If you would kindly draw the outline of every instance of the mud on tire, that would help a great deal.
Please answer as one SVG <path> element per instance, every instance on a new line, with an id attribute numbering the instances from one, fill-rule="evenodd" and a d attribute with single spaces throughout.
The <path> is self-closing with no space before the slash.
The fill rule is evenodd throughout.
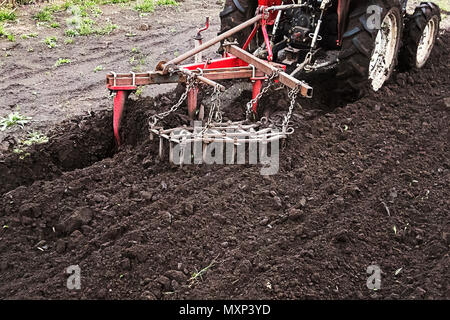
<path id="1" fill-rule="evenodd" d="M 393 61 L 390 67 L 387 71 L 386 80 L 389 78 L 396 64 L 402 29 L 403 22 L 401 10 L 401 3 L 397 0 L 369 0 L 371 1 L 358 2 L 350 8 L 349 22 L 345 32 L 342 38 L 342 49 L 339 58 L 340 63 L 337 68 L 337 85 L 336 92 L 343 94 L 351 94 L 360 96 L 370 88 L 369 73 L 371 59 L 374 52 L 375 43 L 379 30 L 378 28 L 370 28 L 367 23 L 374 13 L 367 9 L 373 5 L 381 7 L 381 13 L 380 22 L 382 22 L 389 12 L 393 12 L 397 18 L 398 31 L 397 40 Z"/>
<path id="2" fill-rule="evenodd" d="M 223 11 L 220 13 L 221 25 L 221 29 L 219 34 L 221 34 L 252 18 L 255 14 L 256 9 L 258 4 L 258 0 L 226 0 Z M 251 26 L 237 33 L 227 40 L 232 41 L 237 40 L 241 46 L 244 44 L 251 32 Z"/>
<path id="3" fill-rule="evenodd" d="M 438 6 L 431 2 L 422 2 L 415 10 L 413 14 L 406 17 L 405 26 L 403 36 L 403 44 L 399 56 L 399 67 L 403 70 L 408 70 L 414 68 L 422 68 L 426 63 L 432 50 L 439 29 L 440 17 L 440 10 Z M 418 49 L 421 43 L 422 37 L 426 28 L 431 23 L 433 24 L 434 30 L 429 30 L 434 34 L 431 35 L 432 41 L 426 53 L 419 62 L 418 58 Z"/>

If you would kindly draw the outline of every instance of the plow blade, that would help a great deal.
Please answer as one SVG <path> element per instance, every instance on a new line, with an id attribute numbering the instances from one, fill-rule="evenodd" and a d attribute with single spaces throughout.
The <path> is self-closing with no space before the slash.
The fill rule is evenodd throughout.
<path id="1" fill-rule="evenodd" d="M 126 98 L 127 100 L 128 92 L 126 91 L 117 91 L 114 100 L 113 124 L 113 130 L 116 141 L 119 146 L 120 144 L 120 136 L 119 132 L 125 104 Z"/>

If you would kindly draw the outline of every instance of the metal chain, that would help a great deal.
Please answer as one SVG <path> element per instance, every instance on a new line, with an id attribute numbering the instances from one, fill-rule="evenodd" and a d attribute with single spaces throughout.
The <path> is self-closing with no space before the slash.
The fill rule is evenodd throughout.
<path id="1" fill-rule="evenodd" d="M 218 123 L 221 123 L 222 121 L 221 103 L 220 96 L 220 87 L 221 86 L 217 85 L 214 87 L 214 91 L 212 96 L 211 105 L 212 103 L 209 113 L 208 119 L 204 129 L 205 130 L 210 127 L 214 116 L 214 120 Z"/>
<path id="2" fill-rule="evenodd" d="M 282 124 L 282 128 L 283 132 L 286 132 L 291 117 L 295 106 L 297 96 L 299 92 L 299 88 L 297 86 L 289 91 L 288 96 L 290 100 L 290 106 L 287 114 L 285 115 L 284 120 Z"/>
<path id="3" fill-rule="evenodd" d="M 253 105 L 260 100 L 263 95 L 273 86 L 273 84 L 272 80 L 278 77 L 279 75 L 279 71 L 277 70 L 275 71 L 274 71 L 268 79 L 267 81 L 269 82 L 267 86 L 263 88 L 257 96 L 249 101 L 246 105 L 247 109 L 246 110 L 246 119 L 249 120 L 250 120 L 250 115 L 252 112 Z"/>
<path id="4" fill-rule="evenodd" d="M 187 98 L 189 91 L 195 87 L 195 76 L 188 76 L 186 83 L 186 88 L 179 101 L 168 110 L 159 114 L 152 116 L 149 123 L 151 128 L 155 126 L 158 122 L 177 110 Z M 212 104 L 206 124 L 200 134 L 203 134 L 211 126 L 213 119 L 218 123 L 222 123 L 222 118 L 220 94 L 220 88 L 218 85 L 214 87 L 214 91 L 212 97 Z M 282 128 L 283 132 L 287 132 L 287 128 L 295 106 L 297 96 L 299 92 L 299 87 L 289 90 L 288 96 L 290 100 L 290 106 L 288 112 L 284 117 Z M 275 71 L 268 79 L 269 84 L 261 90 L 258 95 L 247 103 L 247 108 L 246 112 L 247 120 L 249 120 L 249 116 L 252 111 L 253 104 L 259 101 L 262 96 L 273 86 L 272 80 L 279 76 L 279 71 Z"/>
<path id="5" fill-rule="evenodd" d="M 186 83 L 186 87 L 185 91 L 181 96 L 178 102 L 174 105 L 168 110 L 164 112 L 158 114 L 151 117 L 149 123 L 151 128 L 155 126 L 158 122 L 177 110 L 180 106 L 187 98 L 189 91 L 195 87 L 195 77 L 191 76 L 188 76 Z"/>

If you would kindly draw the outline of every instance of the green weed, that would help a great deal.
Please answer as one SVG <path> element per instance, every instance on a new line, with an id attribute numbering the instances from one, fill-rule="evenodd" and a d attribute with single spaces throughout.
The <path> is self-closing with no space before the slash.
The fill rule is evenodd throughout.
<path id="1" fill-rule="evenodd" d="M 15 11 L 13 10 L 9 10 L 5 8 L 6 9 L 0 9 L 0 22 L 7 21 L 15 21 L 17 17 Z"/>
<path id="2" fill-rule="evenodd" d="M 4 131 L 9 128 L 15 126 L 19 126 L 23 128 L 25 124 L 29 123 L 32 118 L 23 115 L 18 112 L 13 112 L 15 113 L 11 113 L 7 116 L 0 119 L 0 131 Z"/>
<path id="3" fill-rule="evenodd" d="M 68 59 L 59 58 L 55 64 L 54 66 L 57 67 L 61 66 L 63 64 L 68 64 L 72 62 L 70 61 L 72 60 Z"/>
<path id="4" fill-rule="evenodd" d="M 57 38 L 54 36 L 49 36 L 51 37 L 47 37 L 44 39 L 44 43 L 50 48 L 52 48 L 56 47 L 57 43 Z"/>
<path id="5" fill-rule="evenodd" d="M 100 66 L 96 66 L 94 69 L 94 71 L 95 73 L 103 70 L 103 66 L 99 65 Z"/>
<path id="6" fill-rule="evenodd" d="M 144 1 L 140 1 L 135 7 L 135 11 L 136 10 L 142 13 L 147 13 L 154 12 L 155 9 L 155 5 L 154 0 L 142 0 Z"/>

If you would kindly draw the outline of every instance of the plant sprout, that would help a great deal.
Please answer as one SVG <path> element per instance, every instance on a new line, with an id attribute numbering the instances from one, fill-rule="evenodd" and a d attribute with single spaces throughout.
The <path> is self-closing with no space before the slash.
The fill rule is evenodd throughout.
<path id="1" fill-rule="evenodd" d="M 29 123 L 29 121 L 33 118 L 22 115 L 18 112 L 13 112 L 15 113 L 11 113 L 6 117 L 4 117 L 0 119 L 0 130 L 3 131 L 13 126 L 17 125 L 23 128 L 25 124 Z"/>

